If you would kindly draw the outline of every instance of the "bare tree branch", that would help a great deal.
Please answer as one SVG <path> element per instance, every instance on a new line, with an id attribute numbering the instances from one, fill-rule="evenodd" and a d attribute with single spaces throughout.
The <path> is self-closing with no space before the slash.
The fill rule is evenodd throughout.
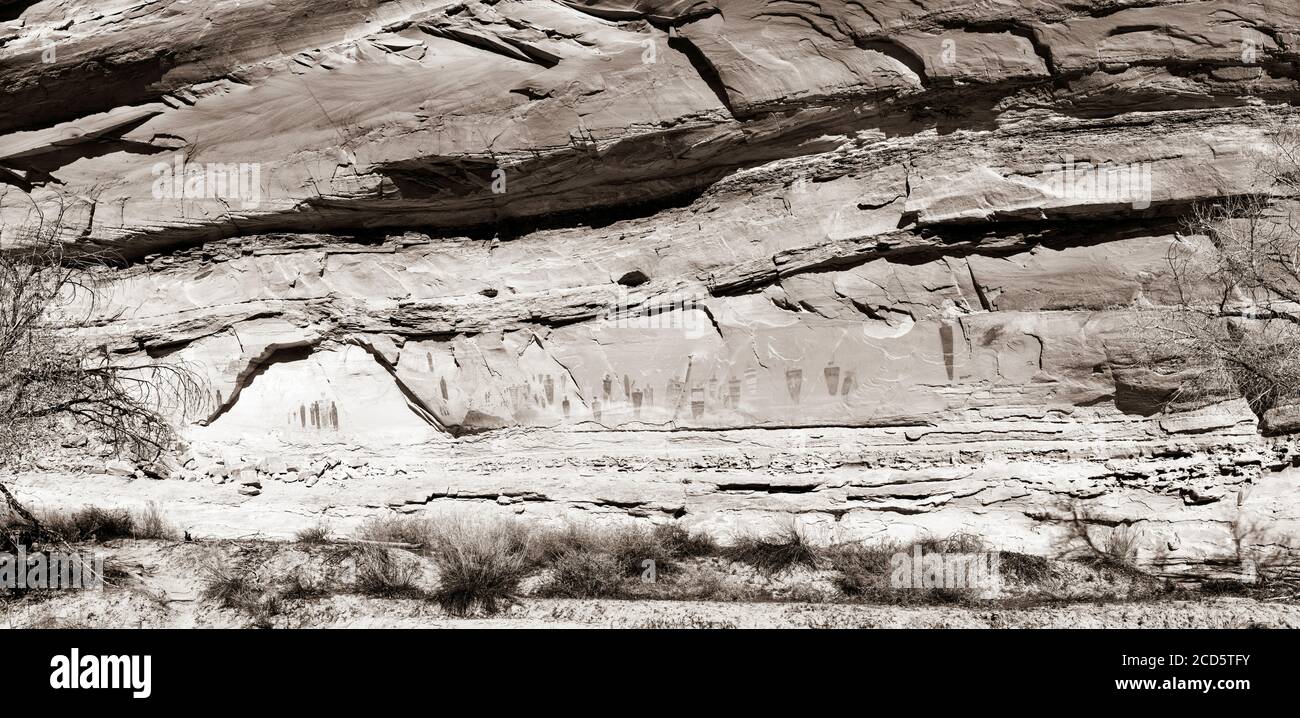
<path id="1" fill-rule="evenodd" d="M 1273 407 L 1300 399 L 1300 235 L 1296 201 L 1300 196 L 1300 129 L 1277 122 L 1270 127 L 1271 144 L 1254 159 L 1263 185 L 1250 194 L 1223 198 L 1196 206 L 1187 222 L 1189 234 L 1171 248 L 1168 259 L 1176 290 L 1176 306 L 1164 309 L 1150 332 L 1146 332 L 1148 364 L 1173 364 L 1189 370 L 1180 376 L 1185 380 L 1170 401 L 1201 403 L 1242 396 L 1261 418 Z"/>
<path id="2" fill-rule="evenodd" d="M 104 284 L 99 278 L 107 257 L 100 253 L 81 251 L 74 255 L 67 251 L 65 221 L 72 204 L 61 197 L 56 207 L 39 207 L 33 212 L 36 222 L 17 233 L 18 242 L 0 252 L 0 468 L 18 462 L 60 440 L 70 424 L 106 440 L 116 451 L 151 460 L 167 449 L 175 437 L 171 421 L 206 401 L 206 388 L 199 374 L 177 361 L 158 362 L 114 355 L 102 341 L 88 341 L 85 331 L 95 318 Z"/>

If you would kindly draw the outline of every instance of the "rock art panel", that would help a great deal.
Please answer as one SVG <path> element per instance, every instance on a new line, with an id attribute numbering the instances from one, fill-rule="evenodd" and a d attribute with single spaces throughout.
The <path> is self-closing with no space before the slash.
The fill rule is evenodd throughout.
<path id="1" fill-rule="evenodd" d="M 254 372 L 234 403 L 207 426 L 195 432 L 197 440 L 271 446 L 278 442 L 293 445 L 357 445 L 373 447 L 416 445 L 437 441 L 442 435 L 416 412 L 393 378 L 367 351 L 354 345 L 328 349 L 283 353 L 274 355 Z"/>

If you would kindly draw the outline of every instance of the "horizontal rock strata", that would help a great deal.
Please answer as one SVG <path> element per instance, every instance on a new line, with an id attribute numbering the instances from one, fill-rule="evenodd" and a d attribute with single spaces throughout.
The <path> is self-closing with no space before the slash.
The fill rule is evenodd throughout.
<path id="1" fill-rule="evenodd" d="M 967 530 L 1028 550 L 1058 550 L 1082 523 L 1101 534 L 1129 525 L 1143 531 L 1143 557 L 1172 574 L 1212 571 L 1239 558 L 1238 543 L 1276 547 L 1294 530 L 1296 499 L 1288 440 L 1261 436 L 1259 418 L 1235 395 L 1200 406 L 1169 402 L 1191 370 L 1153 372 L 1139 359 L 1161 308 L 1176 300 L 1169 253 L 1206 244 L 1184 222 L 1197 203 L 1263 190 L 1255 161 L 1276 126 L 1300 120 L 1300 8 L 1288 0 L 1018 2 L 708 0 L 292 1 L 280 3 L 47 0 L 0 5 L 0 241 L 13 248 L 44 218 L 76 249 L 114 258 L 90 333 L 124 362 L 183 362 L 209 380 L 212 394 L 185 431 L 193 452 L 159 473 L 169 481 L 79 479 L 34 473 L 19 482 L 51 502 L 79 502 L 105 487 L 132 501 L 167 495 L 199 530 L 284 532 L 322 514 L 346 521 L 393 509 L 412 513 L 468 504 L 508 514 L 678 520 L 728 534 L 793 517 L 831 539 Z"/>

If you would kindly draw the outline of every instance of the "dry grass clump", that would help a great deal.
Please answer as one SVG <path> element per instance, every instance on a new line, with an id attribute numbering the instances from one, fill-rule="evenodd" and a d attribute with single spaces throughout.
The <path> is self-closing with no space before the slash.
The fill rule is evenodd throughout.
<path id="1" fill-rule="evenodd" d="M 610 553 L 576 550 L 571 550 L 556 557 L 552 563 L 549 579 L 537 591 L 538 596 L 553 598 L 611 598 L 621 595 L 626 568 L 621 561 Z"/>
<path id="2" fill-rule="evenodd" d="M 1258 587 L 1236 579 L 1224 578 L 1206 579 L 1198 585 L 1201 594 L 1213 596 L 1250 596 L 1259 593 Z"/>
<path id="3" fill-rule="evenodd" d="M 514 603 L 520 590 L 520 583 L 529 573 L 530 536 L 524 528 L 515 522 L 501 521 L 475 521 L 460 519 L 439 525 L 429 551 L 440 572 L 440 583 L 431 596 L 451 616 L 467 616 L 477 612 L 493 615 Z"/>
<path id="4" fill-rule="evenodd" d="M 238 610 L 249 618 L 249 626 L 256 628 L 274 628 L 275 618 L 284 614 L 287 600 L 313 600 L 327 596 L 330 592 L 323 582 L 311 582 L 304 574 L 304 567 L 295 568 L 287 577 L 275 584 L 274 589 L 257 581 L 256 572 L 248 561 L 236 566 L 216 557 L 210 558 L 201 565 L 202 579 L 200 595 L 203 600 L 215 604 L 221 608 Z"/>
<path id="5" fill-rule="evenodd" d="M 598 528 L 570 525 L 561 529 L 543 532 L 536 536 L 531 553 L 534 564 L 549 571 L 547 579 L 537 591 L 541 596 L 578 598 L 604 598 L 627 595 L 627 581 L 677 573 L 683 560 L 717 554 L 719 549 L 708 535 L 690 533 L 677 524 L 664 524 L 649 528 L 642 526 L 626 526 L 614 528 Z"/>
<path id="6" fill-rule="evenodd" d="M 394 555 L 393 551 L 385 547 L 368 545 L 357 546 L 354 554 L 356 569 L 355 591 L 365 595 L 382 598 L 412 598 L 424 596 L 416 582 L 419 574 L 418 566 L 411 562 L 401 560 Z"/>
<path id="7" fill-rule="evenodd" d="M 967 532 L 958 532 L 947 536 L 938 538 L 928 536 L 915 542 L 920 545 L 923 553 L 967 554 L 982 553 L 987 551 L 987 544 L 980 536 Z M 911 545 L 907 550 L 911 551 Z"/>
<path id="8" fill-rule="evenodd" d="M 676 558 L 659 539 L 655 532 L 640 526 L 629 526 L 605 532 L 605 552 L 616 560 L 623 576 L 630 577 L 639 576 L 653 565 L 656 574 L 672 573 L 676 567 Z"/>
<path id="9" fill-rule="evenodd" d="M 273 619 L 283 613 L 283 605 L 282 596 L 267 591 L 262 597 L 251 609 L 251 627 L 269 629 L 274 627 Z"/>
<path id="10" fill-rule="evenodd" d="M 856 543 L 838 544 L 827 548 L 826 555 L 831 568 L 838 573 L 833 580 L 835 586 L 845 595 L 856 599 L 883 600 L 894 591 L 889 582 L 891 571 L 891 557 L 906 548 L 899 544 L 882 542 L 874 545 Z"/>
<path id="11" fill-rule="evenodd" d="M 280 598 L 288 600 L 315 600 L 329 595 L 329 591 L 321 583 L 309 580 L 300 568 L 292 572 L 283 582 L 279 594 Z"/>
<path id="12" fill-rule="evenodd" d="M 432 543 L 436 532 L 434 524 L 429 520 L 410 517 L 381 517 L 373 519 L 362 526 L 357 533 L 357 537 L 366 540 L 390 543 L 399 543 L 425 546 Z"/>
<path id="13" fill-rule="evenodd" d="M 718 555 L 720 548 L 714 539 L 706 533 L 692 533 L 676 523 L 656 525 L 653 531 L 654 537 L 661 547 L 672 557 L 681 559 L 690 558 L 700 558 Z"/>
<path id="14" fill-rule="evenodd" d="M 223 608 L 232 608 L 242 610 L 254 610 L 264 593 L 243 570 L 220 561 L 209 561 L 201 566 L 203 580 L 200 595 L 203 600 L 214 602 Z"/>
<path id="15" fill-rule="evenodd" d="M 1141 537 L 1141 531 L 1129 526 L 1116 526 L 1106 538 L 1103 544 L 1103 559 L 1115 567 L 1131 569 L 1135 568 L 1137 552 Z"/>
<path id="16" fill-rule="evenodd" d="M 149 502 L 142 511 L 136 512 L 121 508 L 113 509 L 90 506 L 71 512 L 47 511 L 40 514 L 38 520 L 47 533 L 57 539 L 69 543 L 109 541 L 119 539 L 175 539 L 177 531 L 165 520 L 156 502 Z M 0 533 L 4 534 L 4 546 L 10 548 L 20 545 L 31 546 L 43 538 L 29 521 L 10 513 L 0 521 Z"/>
<path id="17" fill-rule="evenodd" d="M 909 568 L 919 552 L 923 556 L 939 553 L 947 555 L 970 555 L 987 553 L 987 544 L 980 538 L 971 534 L 959 533 L 943 538 L 926 537 L 909 544 L 886 541 L 873 544 L 857 543 L 838 544 L 826 549 L 826 558 L 836 575 L 833 581 L 837 589 L 847 597 L 865 602 L 889 604 L 943 604 L 967 602 L 976 596 L 980 589 L 948 587 L 919 587 L 912 585 L 912 576 L 907 577 L 906 585 L 894 585 L 894 573 L 903 565 L 894 557 L 907 556 Z M 1023 576 L 1026 582 L 1040 582 L 1050 577 L 1047 559 L 1040 557 L 1001 552 L 999 556 L 999 573 L 1006 575 L 1010 572 Z M 1004 556 L 1011 556 L 1009 564 L 1002 561 Z"/>
<path id="18" fill-rule="evenodd" d="M 546 579 L 536 592 L 540 597 L 605 598 L 621 595 L 624 579 L 640 575 L 650 561 L 655 561 L 656 571 L 671 570 L 671 556 L 656 538 L 656 533 L 643 527 L 602 528 L 576 524 L 569 524 L 561 528 L 535 531 L 531 536 L 527 552 L 530 563 L 535 570 L 546 570 Z"/>
<path id="19" fill-rule="evenodd" d="M 331 529 L 327 522 L 321 521 L 309 527 L 299 530 L 295 535 L 295 541 L 299 543 L 314 544 L 323 544 L 328 543 Z"/>
<path id="20" fill-rule="evenodd" d="M 1028 585 L 1041 585 L 1049 582 L 1052 576 L 1050 563 L 1046 557 L 1002 550 L 999 554 L 999 563 L 1000 571 L 1003 577 L 1014 579 Z"/>
<path id="21" fill-rule="evenodd" d="M 81 509 L 72 513 L 48 513 L 40 519 L 45 528 L 65 541 L 72 543 L 87 541 L 101 542 L 122 538 L 135 538 L 136 522 L 130 511 L 123 509 L 106 509 L 92 506 Z"/>
<path id="22" fill-rule="evenodd" d="M 696 570 L 684 573 L 674 578 L 670 591 L 655 597 L 679 600 L 691 600 L 725 602 L 758 602 L 771 600 L 771 592 L 756 586 L 728 581 L 725 574 L 719 572 L 717 566 L 702 566 Z"/>
<path id="23" fill-rule="evenodd" d="M 1082 524 L 1078 529 L 1088 550 L 1085 554 L 1076 558 L 1077 562 L 1099 568 L 1109 569 L 1119 574 L 1136 578 L 1149 576 L 1137 566 L 1137 555 L 1142 535 L 1141 531 L 1130 526 L 1116 526 L 1100 541 L 1094 540 L 1088 526 Z"/>
<path id="24" fill-rule="evenodd" d="M 730 560 L 750 565 L 768 574 L 773 574 L 802 566 L 815 570 L 821 562 L 820 552 L 797 527 L 792 525 L 765 536 L 743 536 L 731 545 L 723 549 L 723 555 Z"/>
<path id="25" fill-rule="evenodd" d="M 144 510 L 134 516 L 134 538 L 141 539 L 176 539 L 176 531 L 164 517 L 156 502 L 150 501 Z"/>
<path id="26" fill-rule="evenodd" d="M 531 532 L 528 543 L 528 556 L 530 563 L 539 568 L 551 565 L 561 556 L 570 552 L 594 552 L 604 550 L 604 542 L 600 532 L 587 526 L 574 523 L 555 529 L 539 529 Z"/>
<path id="27" fill-rule="evenodd" d="M 1098 523 L 1104 526 L 1109 523 L 1085 506 L 1075 505 L 1072 509 L 1072 517 L 1070 527 L 1074 540 L 1087 552 L 1076 559 L 1081 562 L 1113 569 L 1123 574 L 1134 576 L 1145 575 L 1137 566 L 1137 556 L 1142 537 L 1142 531 L 1131 525 L 1125 524 L 1114 525 L 1101 541 L 1096 540 L 1093 529 Z"/>

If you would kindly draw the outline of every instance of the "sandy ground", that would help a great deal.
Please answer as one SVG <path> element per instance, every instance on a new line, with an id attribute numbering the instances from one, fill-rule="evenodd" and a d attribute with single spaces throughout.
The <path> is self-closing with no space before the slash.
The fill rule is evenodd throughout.
<path id="1" fill-rule="evenodd" d="M 632 628 L 637 629 L 748 628 L 1300 628 L 1300 605 L 1267 603 L 1241 598 L 1140 603 L 1090 604 L 1027 608 L 905 607 L 823 603 L 740 603 L 683 601 L 528 599 L 494 618 L 450 618 L 433 603 L 417 599 L 379 599 L 341 594 L 318 600 L 296 602 L 264 626 L 237 610 L 213 608 L 190 598 L 161 603 L 139 593 L 108 591 L 104 596 L 7 604 L 2 625 L 13 628 L 242 628 Z"/>
<path id="2" fill-rule="evenodd" d="M 973 605 L 892 606 L 842 602 L 546 599 L 527 596 L 494 617 L 452 618 L 434 602 L 419 598 L 376 598 L 349 591 L 345 578 L 350 547 L 254 541 L 198 543 L 124 540 L 102 545 L 82 545 L 79 550 L 102 552 L 121 573 L 113 574 L 113 584 L 97 590 L 32 592 L 0 601 L 0 625 L 14 628 L 618 628 L 1300 628 L 1300 604 L 1240 598 L 1168 599 L 1072 601 L 1039 605 L 1010 602 L 980 602 Z M 202 596 L 206 567 L 215 564 L 240 567 L 258 585 L 279 585 L 293 572 L 310 571 L 315 577 L 329 577 L 335 592 L 319 598 L 281 599 L 273 611 L 257 615 L 245 609 L 223 608 Z"/>

